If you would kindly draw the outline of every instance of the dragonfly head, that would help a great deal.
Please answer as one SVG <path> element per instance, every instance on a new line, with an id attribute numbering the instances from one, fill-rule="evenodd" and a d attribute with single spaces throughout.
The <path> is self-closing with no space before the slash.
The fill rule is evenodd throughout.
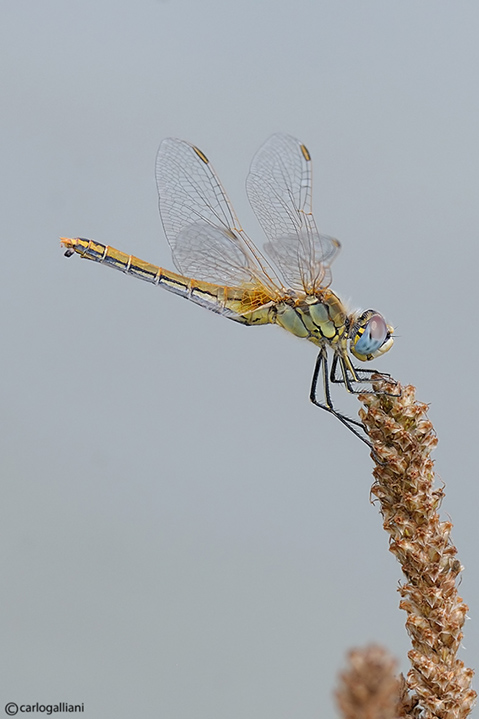
<path id="1" fill-rule="evenodd" d="M 362 361 L 369 361 L 383 354 L 389 350 L 393 343 L 393 328 L 387 324 L 385 320 L 381 314 L 373 310 L 368 310 L 363 313 L 353 322 L 350 333 L 350 351 L 356 358 Z"/>

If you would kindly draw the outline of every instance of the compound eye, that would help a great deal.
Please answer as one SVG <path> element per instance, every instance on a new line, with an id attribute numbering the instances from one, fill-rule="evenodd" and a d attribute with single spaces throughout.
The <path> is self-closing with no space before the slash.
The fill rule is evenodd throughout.
<path id="1" fill-rule="evenodd" d="M 375 353 L 384 343 L 388 337 L 389 331 L 386 323 L 383 317 L 379 313 L 375 313 L 368 320 L 360 337 L 354 346 L 355 352 L 356 352 L 362 355 L 369 355 Z"/>

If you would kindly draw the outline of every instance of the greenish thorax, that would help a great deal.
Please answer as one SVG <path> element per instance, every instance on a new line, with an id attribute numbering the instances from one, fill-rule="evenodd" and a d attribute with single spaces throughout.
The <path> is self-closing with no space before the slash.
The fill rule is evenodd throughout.
<path id="1" fill-rule="evenodd" d="M 296 336 L 307 339 L 317 344 L 334 343 L 344 335 L 348 322 L 347 314 L 341 300 L 330 290 L 319 295 L 313 295 L 307 296 L 299 302 L 280 302 L 271 308 L 271 322 L 279 325 Z"/>

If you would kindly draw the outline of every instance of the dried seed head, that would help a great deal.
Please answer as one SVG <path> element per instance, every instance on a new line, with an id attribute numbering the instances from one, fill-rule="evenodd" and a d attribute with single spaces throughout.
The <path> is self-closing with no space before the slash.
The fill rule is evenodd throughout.
<path id="1" fill-rule="evenodd" d="M 398 706 L 400 702 L 401 686 L 400 680 L 395 676 L 396 662 L 385 650 L 377 646 L 371 646 L 364 649 L 355 649 L 348 654 L 349 666 L 340 676 L 340 683 L 336 694 L 336 698 L 339 708 L 344 719 L 395 719 L 398 715 Z"/>
<path id="2" fill-rule="evenodd" d="M 427 405 L 415 401 L 415 391 L 412 386 L 402 387 L 393 381 L 377 375 L 373 383 L 374 394 L 363 394 L 359 397 L 366 408 L 359 411 L 373 448 L 375 482 L 371 491 L 379 502 L 384 527 L 390 536 L 390 550 L 400 562 L 406 581 L 399 589 L 402 599 L 399 606 L 407 612 L 406 627 L 414 647 L 409 656 L 412 666 L 407 678 L 408 687 L 414 693 L 409 697 L 402 696 L 402 710 L 408 717 L 420 710 L 422 719 L 461 719 L 469 714 L 477 694 L 469 688 L 474 673 L 455 657 L 460 645 L 467 608 L 457 591 L 456 580 L 462 568 L 450 539 L 451 522 L 441 522 L 437 513 L 445 492 L 433 487 L 434 473 L 430 454 L 438 442 L 433 427 L 426 416 Z"/>

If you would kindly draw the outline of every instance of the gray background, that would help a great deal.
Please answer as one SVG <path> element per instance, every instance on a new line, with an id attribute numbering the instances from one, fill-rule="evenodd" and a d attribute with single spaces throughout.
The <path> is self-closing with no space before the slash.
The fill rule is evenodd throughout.
<path id="1" fill-rule="evenodd" d="M 372 464 L 367 450 L 347 429 L 307 402 L 315 349 L 275 327 L 244 328 L 162 291 L 90 263 L 62 258 L 59 235 L 91 237 L 173 269 L 159 221 L 153 167 L 159 141 L 168 134 L 191 140 L 211 158 L 247 231 L 261 242 L 261 233 L 244 194 L 244 182 L 252 154 L 273 131 L 290 132 L 306 143 L 315 161 L 314 201 L 320 230 L 341 239 L 344 248 L 335 263 L 333 288 L 354 306 L 375 307 L 398 329 L 396 345 L 376 366 L 417 387 L 419 400 L 427 402 L 441 442 L 435 454 L 438 480 L 447 482 L 443 515 L 452 517 L 460 558 L 466 567 L 460 591 L 471 608 L 461 659 L 476 667 L 479 653 L 477 426 L 478 96 L 478 4 L 429 0 L 262 1 L 126 0 L 3 0 L 0 25 L 2 121 L 1 302 L 1 586 L 2 702 L 84 702 L 86 717 L 272 718 L 334 716 L 332 691 L 348 648 L 374 641 L 389 647 L 406 671 L 408 642 L 396 590 L 401 571 L 388 549 L 377 508 L 368 503 Z M 340 396 L 338 404 L 355 412 L 358 404 Z"/>

